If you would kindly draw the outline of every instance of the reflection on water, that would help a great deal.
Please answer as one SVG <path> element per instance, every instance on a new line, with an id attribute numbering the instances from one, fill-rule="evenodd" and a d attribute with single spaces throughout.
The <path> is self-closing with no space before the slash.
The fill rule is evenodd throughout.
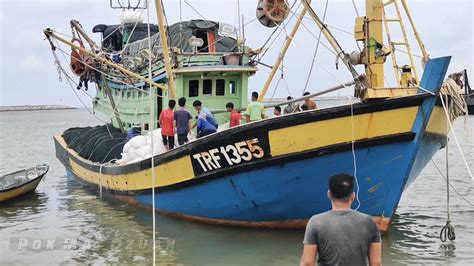
<path id="1" fill-rule="evenodd" d="M 53 135 L 69 127 L 95 124 L 94 119 L 82 110 L 61 111 L 0 113 L 0 171 L 8 172 L 37 163 L 46 163 L 50 165 L 50 171 L 35 193 L 27 195 L 20 199 L 0 205 L 0 264 L 118 263 L 125 264 L 150 264 L 152 256 L 152 215 L 150 211 L 133 207 L 108 197 L 100 198 L 98 192 L 90 190 L 75 182 L 66 179 L 64 169 L 54 156 Z M 438 238 L 441 227 L 446 223 L 446 198 L 445 181 L 430 163 L 420 177 L 404 194 L 389 234 L 383 238 L 383 261 L 385 265 L 440 264 L 464 265 L 474 263 L 474 230 L 472 221 L 474 209 L 452 191 L 451 195 L 451 219 L 456 231 L 457 239 L 451 243 L 442 244 Z M 282 231 L 233 228 L 205 225 L 157 215 L 157 260 L 163 265 L 294 265 L 298 263 L 302 249 L 303 231 Z M 474 202 L 474 187 L 467 175 L 453 142 L 450 146 L 452 184 L 471 201 Z M 474 132 L 469 136 L 464 131 L 464 121 L 460 120 L 456 125 L 459 139 L 462 143 L 469 162 L 474 166 L 474 154 L 466 151 L 474 150 Z M 444 155 L 442 150 L 434 159 L 440 165 L 444 165 Z M 474 117 L 470 117 L 466 127 L 474 128 Z M 16 131 L 15 136 L 4 133 Z M 30 124 L 29 128 L 22 125 Z"/>

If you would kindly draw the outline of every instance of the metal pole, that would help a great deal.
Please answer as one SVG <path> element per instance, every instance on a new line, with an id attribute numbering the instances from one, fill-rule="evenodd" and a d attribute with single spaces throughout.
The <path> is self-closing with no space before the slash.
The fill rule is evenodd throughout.
<path id="1" fill-rule="evenodd" d="M 298 102 L 309 98 L 313 98 L 322 95 L 354 85 L 359 81 L 364 78 L 365 78 L 365 75 L 360 75 L 353 81 L 338 85 L 334 87 L 315 93 L 298 98 L 297 98 L 290 100 L 277 103 L 268 104 L 263 107 L 267 108 L 270 108 L 281 105 Z M 227 112 L 227 110 L 213 110 L 212 113 L 215 113 L 214 114 Z M 239 108 L 234 110 L 243 111 L 246 109 L 244 108 Z"/>

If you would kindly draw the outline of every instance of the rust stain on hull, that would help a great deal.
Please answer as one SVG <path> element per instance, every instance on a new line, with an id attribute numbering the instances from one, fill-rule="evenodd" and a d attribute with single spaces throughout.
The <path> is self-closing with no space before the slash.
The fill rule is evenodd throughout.
<path id="1" fill-rule="evenodd" d="M 201 217 L 165 211 L 156 209 L 156 212 L 167 216 L 195 222 L 224 226 L 240 227 L 245 228 L 270 229 L 302 230 L 304 230 L 309 219 L 303 219 L 284 221 L 235 221 Z M 379 230 L 383 234 L 387 234 L 391 221 L 388 217 L 376 216 L 372 216 L 373 221 L 375 222 Z M 151 210 L 151 207 L 146 205 L 142 205 L 131 196 L 119 195 L 110 195 L 128 204 Z"/>

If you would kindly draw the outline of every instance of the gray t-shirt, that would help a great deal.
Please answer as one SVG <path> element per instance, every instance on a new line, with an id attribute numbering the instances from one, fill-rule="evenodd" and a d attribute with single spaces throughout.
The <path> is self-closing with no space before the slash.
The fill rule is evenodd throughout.
<path id="1" fill-rule="evenodd" d="M 317 245 L 318 253 L 318 265 L 367 265 L 369 246 L 373 243 L 381 243 L 381 237 L 377 227 L 370 216 L 351 210 L 344 210 L 340 211 L 330 210 L 330 211 L 313 216 L 309 221 L 307 225 L 303 244 L 308 245 Z"/>

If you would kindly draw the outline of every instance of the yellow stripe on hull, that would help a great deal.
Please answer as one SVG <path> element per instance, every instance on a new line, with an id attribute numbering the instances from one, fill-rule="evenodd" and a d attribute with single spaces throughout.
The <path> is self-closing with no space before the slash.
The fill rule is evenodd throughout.
<path id="1" fill-rule="evenodd" d="M 100 185 L 105 188 L 124 191 L 129 191 L 145 189 L 151 189 L 152 187 L 151 169 L 147 169 L 132 173 L 120 175 L 101 174 L 87 169 L 81 166 L 71 159 L 69 159 L 71 170 L 78 176 L 87 182 Z M 160 187 L 182 182 L 194 178 L 194 172 L 192 166 L 191 160 L 189 156 L 186 156 L 164 164 L 158 165 L 154 168 L 155 174 L 155 187 Z"/>
<path id="2" fill-rule="evenodd" d="M 430 118 L 427 125 L 426 132 L 446 136 L 447 132 L 447 121 L 445 113 L 443 107 L 437 106 L 435 106 L 433 110 Z"/>
<path id="3" fill-rule="evenodd" d="M 23 186 L 10 190 L 4 192 L 0 192 L 0 202 L 8 200 L 19 196 L 33 191 L 35 190 L 42 178 L 37 178 L 36 180 Z"/>
<path id="4" fill-rule="evenodd" d="M 325 121 L 319 121 L 301 125 L 269 131 L 269 135 L 270 147 L 272 156 L 277 156 L 305 151 L 338 144 L 351 142 L 354 137 L 354 141 L 396 134 L 410 132 L 417 114 L 418 106 L 404 108 L 358 115 L 355 115 L 351 120 L 351 117 L 343 117 Z M 352 136 L 352 125 L 354 125 L 354 136 Z"/>

